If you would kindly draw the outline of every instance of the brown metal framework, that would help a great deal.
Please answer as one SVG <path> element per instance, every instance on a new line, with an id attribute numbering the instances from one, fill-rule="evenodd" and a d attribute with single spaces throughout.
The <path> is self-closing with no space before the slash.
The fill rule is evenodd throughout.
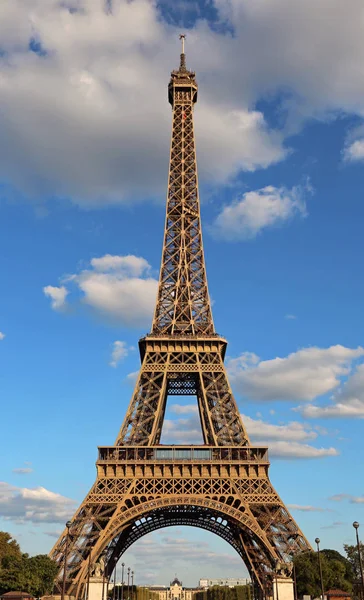
<path id="1" fill-rule="evenodd" d="M 172 525 L 188 525 L 212 531 L 230 543 L 243 559 L 250 573 L 262 590 L 266 590 L 278 563 L 288 573 L 293 554 L 311 547 L 270 483 L 268 475 L 268 449 L 251 446 L 230 387 L 224 365 L 227 341 L 215 333 L 208 291 L 202 241 L 193 120 L 193 107 L 197 99 L 197 85 L 194 73 L 186 69 L 183 50 L 179 69 L 172 72 L 168 92 L 173 111 L 173 122 L 165 233 L 157 301 L 151 333 L 139 341 L 142 365 L 129 407 L 114 446 L 99 448 L 96 482 L 72 519 L 66 552 L 67 534 L 65 530 L 50 553 L 60 566 L 55 588 L 60 591 L 65 568 L 67 593 L 80 598 L 91 567 L 103 553 L 105 560 L 105 575 L 110 576 L 119 558 L 131 544 L 149 532 Z M 167 395 L 197 395 L 204 444 L 200 446 L 160 446 Z"/>

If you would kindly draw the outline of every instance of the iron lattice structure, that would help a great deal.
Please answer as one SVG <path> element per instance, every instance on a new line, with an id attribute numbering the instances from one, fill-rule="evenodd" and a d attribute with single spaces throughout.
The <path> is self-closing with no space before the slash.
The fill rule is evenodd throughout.
<path id="1" fill-rule="evenodd" d="M 68 537 L 66 529 L 50 552 L 60 567 L 55 589 L 61 590 L 65 570 L 66 592 L 78 598 L 82 595 L 92 566 L 103 554 L 105 565 L 105 576 L 109 577 L 120 557 L 130 545 L 147 533 L 171 525 L 188 525 L 209 530 L 229 542 L 242 558 L 255 581 L 263 592 L 268 588 L 277 565 L 288 573 L 293 553 L 311 548 L 271 484 L 268 475 L 268 449 L 253 447 L 250 443 L 233 396 L 224 366 L 227 341 L 215 332 L 208 290 L 202 241 L 193 119 L 193 111 L 198 89 L 194 73 L 186 69 L 183 49 L 179 69 L 172 72 L 168 92 L 173 111 L 173 122 L 165 231 L 158 295 L 151 333 L 139 341 L 141 368 L 127 413 L 114 446 L 99 448 L 96 482 L 72 519 Z M 199 446 L 160 446 L 167 395 L 197 395 L 204 444 Z"/>

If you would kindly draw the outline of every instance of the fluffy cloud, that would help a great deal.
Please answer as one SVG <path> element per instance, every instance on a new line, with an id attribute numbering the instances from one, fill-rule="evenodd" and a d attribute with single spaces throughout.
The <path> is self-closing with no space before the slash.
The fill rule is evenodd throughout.
<path id="1" fill-rule="evenodd" d="M 61 310 L 65 308 L 66 304 L 66 298 L 69 292 L 64 286 L 60 286 L 60 287 L 48 285 L 43 288 L 44 294 L 51 299 L 51 305 L 52 309 L 57 310 Z"/>
<path id="2" fill-rule="evenodd" d="M 156 298 L 158 281 L 150 276 L 150 264 L 143 258 L 131 255 L 123 256 L 113 256 L 108 254 L 102 257 L 92 259 L 89 268 L 78 273 L 63 278 L 63 283 L 68 286 L 76 286 L 77 291 L 81 294 L 81 302 L 106 319 L 111 320 L 125 326 L 136 327 L 149 325 L 151 320 Z M 67 295 L 70 291 L 63 286 L 58 289 L 48 285 L 44 290 L 46 294 L 50 296 L 49 289 L 56 290 L 65 289 Z"/>
<path id="3" fill-rule="evenodd" d="M 23 522 L 27 521 L 35 523 L 45 522 L 54 523 L 64 523 L 72 514 L 76 507 L 72 500 L 61 495 L 50 491 L 43 487 L 29 488 L 16 487 L 4 482 L 0 482 L 0 516 L 6 520 L 11 520 L 17 522 Z"/>
<path id="4" fill-rule="evenodd" d="M 278 441 L 273 441 L 268 443 L 270 455 L 273 456 L 284 459 L 310 459 L 321 458 L 331 456 L 336 456 L 340 453 L 333 447 L 327 448 L 319 448 L 306 444 L 302 444 L 298 442 Z"/>
<path id="5" fill-rule="evenodd" d="M 194 538 L 190 539 L 185 537 L 179 528 L 171 527 L 167 531 L 163 529 L 140 539 L 128 550 L 125 556 L 125 563 L 134 566 L 135 571 L 143 573 L 143 583 L 158 583 L 162 580 L 166 580 L 170 573 L 174 571 L 192 573 L 197 563 L 200 571 L 193 574 L 196 578 L 203 572 L 217 572 L 232 577 L 236 574 L 236 569 L 243 566 L 240 558 L 233 549 L 225 543 L 217 543 L 213 540 L 211 535 L 200 532 L 199 539 Z M 167 566 L 165 556 L 169 556 Z"/>
<path id="6" fill-rule="evenodd" d="M 290 190 L 268 186 L 259 190 L 244 193 L 241 199 L 236 199 L 229 205 L 225 206 L 217 217 L 211 229 L 216 236 L 228 240 L 237 240 L 253 238 L 264 229 L 280 225 L 290 220 L 297 215 L 306 217 L 306 207 L 304 199 L 304 191 L 302 187 L 295 187 Z"/>
<path id="7" fill-rule="evenodd" d="M 364 160 L 364 126 L 360 125 L 359 127 L 354 128 L 348 133 L 344 150 L 343 151 L 343 158 L 345 162 L 360 162 Z"/>
<path id="8" fill-rule="evenodd" d="M 309 426 L 298 422 L 293 422 L 283 425 L 277 425 L 254 419 L 242 414 L 243 422 L 253 443 L 257 445 L 268 446 L 270 455 L 276 458 L 287 459 L 311 459 L 338 455 L 337 449 L 331 448 L 318 448 L 304 442 L 318 438 L 318 433 Z M 201 443 L 202 439 L 201 427 L 197 407 L 193 405 L 182 405 L 174 404 L 168 409 L 172 414 L 184 416 L 174 419 L 165 419 L 162 434 L 162 443 Z"/>
<path id="9" fill-rule="evenodd" d="M 315 440 L 318 436 L 317 430 L 313 430 L 309 425 L 294 421 L 283 425 L 278 425 L 254 419 L 245 415 L 241 415 L 248 433 L 254 443 L 264 446 L 268 446 L 269 454 L 273 457 L 283 459 L 312 459 L 338 455 L 338 451 L 334 448 L 326 448 L 313 446 L 304 442 L 311 440 Z"/>
<path id="10" fill-rule="evenodd" d="M 349 162 L 358 162 L 364 160 L 364 138 L 353 141 L 350 145 L 345 148 L 344 155 L 344 159 Z"/>
<path id="11" fill-rule="evenodd" d="M 343 384 L 343 386 L 334 393 L 331 399 L 331 404 L 322 406 L 313 405 L 298 407 L 298 411 L 306 418 L 341 418 L 345 417 L 350 418 L 364 418 L 364 364 L 360 364 L 357 368 L 353 375 Z"/>
<path id="12" fill-rule="evenodd" d="M 162 435 L 162 443 L 167 444 L 199 444 L 203 443 L 202 431 L 200 421 L 198 416 L 194 411 L 190 417 L 174 419 L 165 419 L 163 424 Z M 186 414 L 186 412 L 182 413 L 179 414 Z"/>
<path id="13" fill-rule="evenodd" d="M 228 360 L 228 370 L 233 384 L 241 395 L 250 399 L 264 401 L 275 400 L 310 401 L 338 387 L 341 382 L 341 377 L 349 375 L 351 371 L 353 361 L 364 355 L 364 348 L 351 349 L 340 345 L 325 348 L 311 347 L 302 349 L 283 358 L 262 361 L 253 353 L 244 353 L 238 358 Z"/>
<path id="14" fill-rule="evenodd" d="M 198 414 L 198 409 L 197 405 L 193 404 L 184 405 L 174 404 L 169 407 L 169 411 L 174 414 L 180 415 L 181 414 Z"/>
<path id="15" fill-rule="evenodd" d="M 93 0 L 74 0 L 66 3 L 50 0 L 46 6 L 38 0 L 16 0 L 10 7 L 2 7 L 0 29 L 4 57 L 0 65 L 1 125 L 4 143 L 0 150 L 0 175 L 29 196 L 50 195 L 72 198 L 80 204 L 117 203 L 161 194 L 164 187 L 164 175 L 170 136 L 170 113 L 166 100 L 166 88 L 170 71 L 179 64 L 178 30 L 163 21 L 156 3 L 145 0 L 115 0 L 112 4 Z M 198 121 L 198 135 L 201 154 L 200 173 L 222 179 L 241 168 L 251 170 L 271 164 L 285 157 L 281 134 L 269 129 L 261 112 L 251 109 L 245 98 L 231 102 L 230 94 L 225 94 L 224 103 L 205 92 Z M 198 58 L 201 51 L 205 57 L 205 72 L 210 81 L 213 77 L 206 50 L 216 36 L 221 61 L 226 40 L 205 28 L 191 33 L 191 57 Z M 222 63 L 217 72 L 223 73 Z"/>
<path id="16" fill-rule="evenodd" d="M 277 425 L 265 422 L 260 419 L 254 419 L 246 415 L 241 416 L 249 434 L 255 441 L 264 440 L 304 441 L 305 440 L 316 439 L 318 434 L 308 426 L 299 422 L 293 422 L 283 425 Z"/>
<path id="17" fill-rule="evenodd" d="M 161 19 L 160 4 L 143 0 L 106 2 L 90 0 L 49 1 L 33 0 L 15 0 L 3 3 L 0 15 L 1 50 L 0 77 L 1 116 L 0 176 L 29 196 L 56 196 L 89 205 L 105 202 L 123 202 L 132 197 L 143 198 L 161 193 L 169 142 L 170 115 L 166 101 L 166 86 L 169 71 L 176 66 L 179 51 L 177 36 L 180 29 Z M 196 114 L 196 130 L 200 153 L 200 178 L 226 179 L 242 168 L 251 170 L 271 164 L 285 157 L 284 137 L 299 129 L 301 123 L 313 117 L 327 118 L 344 113 L 364 115 L 364 81 L 359 75 L 364 59 L 364 46 L 361 24 L 364 9 L 360 0 L 353 0 L 344 6 L 341 0 L 273 0 L 261 0 L 258 6 L 249 0 L 214 0 L 219 20 L 230 25 L 233 35 L 224 28 L 209 27 L 203 13 L 189 30 L 187 54 L 188 63 L 200 74 L 201 95 Z M 281 109 L 282 132 L 270 130 L 261 112 L 254 109 L 258 99 L 269 96 L 274 99 L 282 90 Z M 328 13 L 331 27 L 326 27 Z"/>
<path id="18" fill-rule="evenodd" d="M 0 341 L 4 339 L 5 338 L 5 334 L 4 333 L 0 331 Z"/>
<path id="19" fill-rule="evenodd" d="M 117 367 L 119 363 L 127 357 L 129 352 L 129 349 L 126 343 L 127 342 L 117 340 L 113 344 L 113 348 L 109 365 L 115 368 Z"/>

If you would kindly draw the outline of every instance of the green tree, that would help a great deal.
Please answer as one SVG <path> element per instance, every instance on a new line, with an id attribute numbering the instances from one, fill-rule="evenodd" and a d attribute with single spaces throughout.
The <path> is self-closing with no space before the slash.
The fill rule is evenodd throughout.
<path id="1" fill-rule="evenodd" d="M 57 564 L 46 555 L 38 555 L 26 559 L 25 569 L 27 582 L 29 582 L 27 591 L 31 592 L 36 598 L 51 593 L 53 589 L 53 585 L 58 569 Z"/>
<path id="2" fill-rule="evenodd" d="M 351 565 L 355 579 L 359 579 L 361 575 L 360 572 L 359 554 L 358 550 L 357 545 L 350 545 L 344 544 L 344 548 L 347 558 Z M 364 563 L 364 544 L 360 542 L 360 552 L 363 565 Z"/>
<path id="3" fill-rule="evenodd" d="M 9 556 L 19 557 L 20 559 L 22 553 L 18 544 L 12 537 L 9 533 L 0 531 L 0 566 L 3 559 Z"/>
<path id="4" fill-rule="evenodd" d="M 341 589 L 348 592 L 352 591 L 353 572 L 349 561 L 338 552 L 333 550 L 322 550 L 320 555 L 322 570 L 324 590 L 326 591 L 331 588 Z M 321 596 L 321 586 L 318 560 L 318 556 L 316 552 L 308 551 L 294 556 L 294 562 L 296 574 L 297 592 L 299 596 L 306 594 L 316 597 Z"/>
<path id="5" fill-rule="evenodd" d="M 0 593 L 17 590 L 21 591 L 25 591 L 36 597 L 38 597 L 52 592 L 54 579 L 58 569 L 57 565 L 46 555 L 39 555 L 32 557 L 22 553 L 18 544 L 8 533 L 0 532 Z"/>

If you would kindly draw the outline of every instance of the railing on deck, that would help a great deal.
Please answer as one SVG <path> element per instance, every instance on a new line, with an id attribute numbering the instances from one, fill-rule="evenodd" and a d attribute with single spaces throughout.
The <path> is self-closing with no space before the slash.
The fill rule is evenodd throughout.
<path id="1" fill-rule="evenodd" d="M 190 446 L 161 446 L 157 447 L 140 447 L 127 446 L 99 447 L 99 451 L 98 462 L 137 462 L 141 461 L 146 462 L 154 462 L 159 461 L 164 462 L 225 462 L 229 463 L 240 462 L 253 462 L 257 463 L 268 462 L 268 449 L 263 447 L 212 447 Z"/>

